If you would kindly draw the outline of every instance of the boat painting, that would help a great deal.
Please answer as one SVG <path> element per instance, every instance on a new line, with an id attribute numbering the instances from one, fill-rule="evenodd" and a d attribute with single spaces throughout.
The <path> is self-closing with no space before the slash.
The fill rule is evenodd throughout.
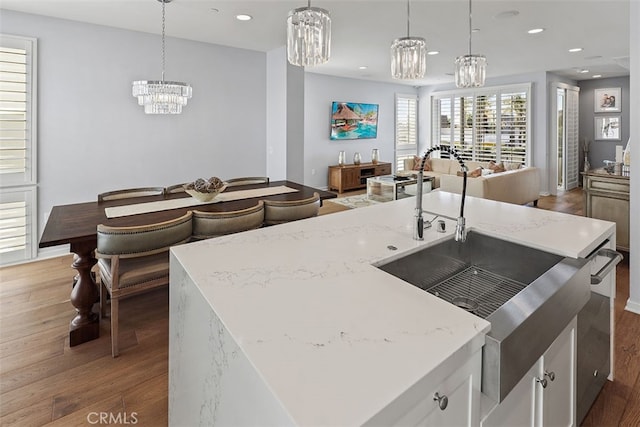
<path id="1" fill-rule="evenodd" d="M 330 140 L 364 139 L 377 137 L 377 128 L 378 104 L 370 104 L 343 102 L 332 102 L 331 127 Z"/>

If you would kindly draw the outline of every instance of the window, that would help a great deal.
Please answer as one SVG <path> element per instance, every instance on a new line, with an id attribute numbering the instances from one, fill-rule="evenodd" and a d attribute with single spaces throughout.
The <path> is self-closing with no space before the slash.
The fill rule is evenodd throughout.
<path id="1" fill-rule="evenodd" d="M 412 158 L 417 154 L 418 147 L 417 140 L 417 119 L 418 115 L 417 110 L 418 99 L 416 95 L 396 94 L 395 107 L 396 112 L 395 129 L 395 153 L 396 171 L 400 171 L 404 169 L 404 158 Z"/>
<path id="2" fill-rule="evenodd" d="M 530 85 L 515 86 L 437 93 L 432 96 L 432 141 L 441 145 L 451 146 L 457 150 L 463 159 L 477 161 L 502 161 L 515 162 L 528 165 L 530 149 L 529 115 L 530 107 Z M 441 153 L 441 157 L 446 157 L 448 153 Z"/>
<path id="3" fill-rule="evenodd" d="M 36 128 L 35 124 L 36 76 L 36 40 L 17 36 L 0 35 L 0 264 L 6 264 L 35 258 L 37 237 L 36 192 Z"/>

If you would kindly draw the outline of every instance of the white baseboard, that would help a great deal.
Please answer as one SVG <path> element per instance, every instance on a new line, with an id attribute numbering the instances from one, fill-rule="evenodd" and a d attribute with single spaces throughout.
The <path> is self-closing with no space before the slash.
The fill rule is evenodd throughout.
<path id="1" fill-rule="evenodd" d="M 640 314 L 640 302 L 634 301 L 628 298 L 625 308 L 626 311 L 629 311 L 638 314 Z"/>

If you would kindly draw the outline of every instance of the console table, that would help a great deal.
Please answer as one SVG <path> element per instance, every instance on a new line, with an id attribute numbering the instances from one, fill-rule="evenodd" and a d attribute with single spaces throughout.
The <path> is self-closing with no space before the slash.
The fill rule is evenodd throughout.
<path id="1" fill-rule="evenodd" d="M 616 239 L 617 249 L 628 251 L 630 241 L 629 236 L 630 226 L 629 220 L 630 204 L 629 200 L 630 194 L 630 183 L 629 176 L 611 174 L 603 169 L 594 169 L 582 174 L 583 176 L 583 190 L 585 193 L 585 216 L 610 221 L 616 223 Z"/>
<path id="2" fill-rule="evenodd" d="M 352 190 L 366 188 L 367 179 L 376 176 L 387 175 L 391 174 L 391 163 L 383 162 L 379 162 L 376 164 L 372 163 L 350 164 L 341 166 L 339 165 L 329 166 L 328 175 L 328 186 L 329 190 L 336 190 L 340 193 L 348 190 Z"/>

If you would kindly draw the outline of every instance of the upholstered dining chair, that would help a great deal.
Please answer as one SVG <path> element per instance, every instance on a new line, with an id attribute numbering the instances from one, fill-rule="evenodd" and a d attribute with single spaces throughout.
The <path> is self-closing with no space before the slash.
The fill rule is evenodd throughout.
<path id="1" fill-rule="evenodd" d="M 320 197 L 318 193 L 314 192 L 313 196 L 306 199 L 290 201 L 285 201 L 265 200 L 265 216 L 264 225 L 273 225 L 301 219 L 317 216 L 320 208 Z"/>
<path id="2" fill-rule="evenodd" d="M 140 188 L 124 189 L 106 192 L 98 194 L 98 202 L 131 198 L 147 196 L 159 195 L 163 195 L 165 191 L 165 187 L 143 187 L 145 188 Z"/>
<path id="3" fill-rule="evenodd" d="M 253 184 L 269 184 L 269 177 L 237 177 L 239 178 L 234 178 L 226 180 L 228 188 L 230 186 L 248 185 Z"/>
<path id="4" fill-rule="evenodd" d="M 119 354 L 118 339 L 119 303 L 121 298 L 146 292 L 169 284 L 169 247 L 189 241 L 192 233 L 192 212 L 190 211 L 184 215 L 173 220 L 140 226 L 122 227 L 107 226 L 102 224 L 97 226 L 97 247 L 96 254 L 101 281 L 100 292 L 100 312 L 102 316 L 105 312 L 107 292 L 110 296 L 111 331 L 112 355 L 115 359 Z"/>
<path id="5" fill-rule="evenodd" d="M 253 229 L 259 228 L 263 225 L 264 217 L 264 201 L 259 201 L 257 205 L 249 208 L 239 210 L 222 212 L 206 212 L 195 210 L 193 212 L 193 228 L 192 239 L 197 240 L 206 239 Z"/>

